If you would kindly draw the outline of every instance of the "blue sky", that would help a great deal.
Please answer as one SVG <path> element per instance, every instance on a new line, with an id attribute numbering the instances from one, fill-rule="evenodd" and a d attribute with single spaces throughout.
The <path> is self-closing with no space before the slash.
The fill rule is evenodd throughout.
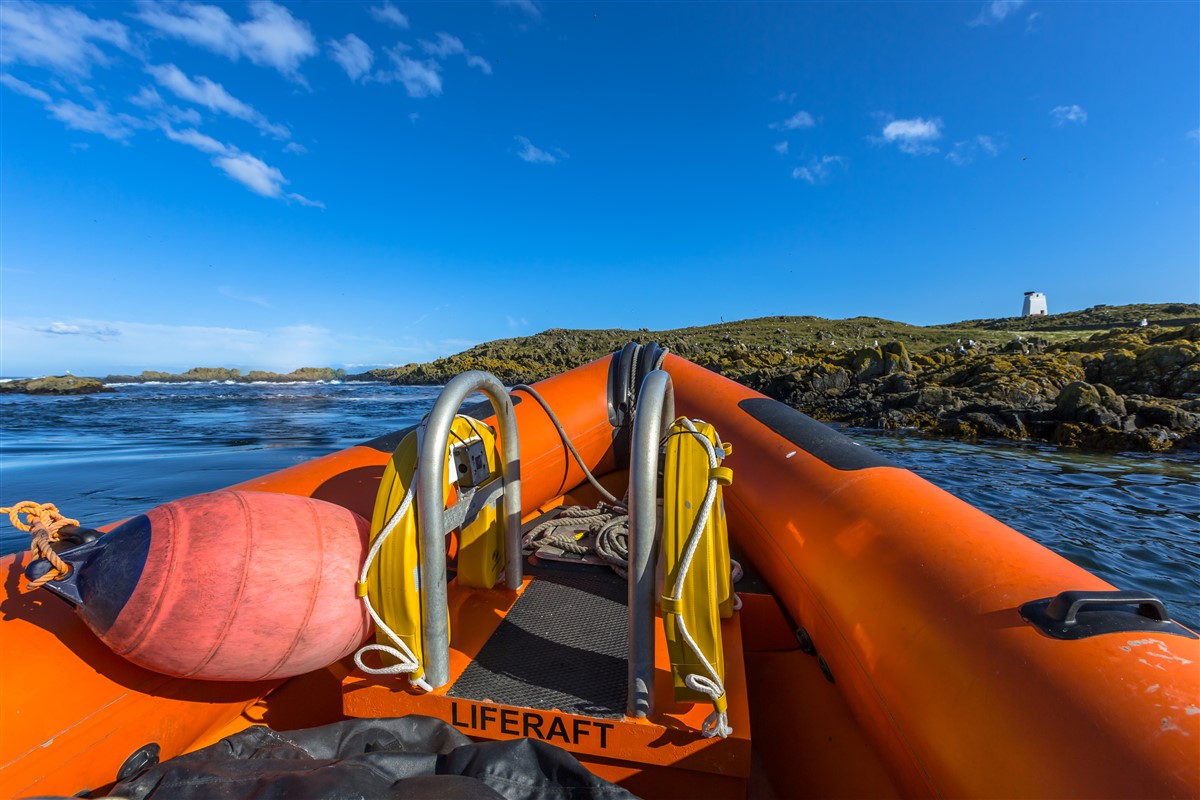
<path id="1" fill-rule="evenodd" d="M 1024 290 L 1046 292 L 1052 313 L 1103 304 L 1200 300 L 1200 9 L 1197 3 L 672 3 L 274 3 L 42 4 L 0 2 L 0 374 L 98 374 L 207 365 L 286 370 L 301 366 L 372 366 L 430 359 L 483 341 L 559 327 L 659 329 L 776 314 L 883 317 L 918 324 L 1018 314 Z"/>

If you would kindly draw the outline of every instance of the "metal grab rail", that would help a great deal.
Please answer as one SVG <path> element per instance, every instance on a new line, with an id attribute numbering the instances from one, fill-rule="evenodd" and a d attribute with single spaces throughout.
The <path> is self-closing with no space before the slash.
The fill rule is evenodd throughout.
<path id="1" fill-rule="evenodd" d="M 647 374 L 640 387 L 633 427 L 633 444 L 630 466 L 628 602 L 628 645 L 629 649 L 627 714 L 643 718 L 650 714 L 654 705 L 654 670 L 655 592 L 658 540 L 657 495 L 659 448 L 663 430 L 669 428 L 675 418 L 673 388 L 670 376 L 664 370 L 653 370 Z"/>
<path id="2" fill-rule="evenodd" d="M 419 454 L 416 492 L 421 548 L 420 589 L 422 608 L 423 656 L 426 681 L 435 689 L 449 682 L 449 638 L 445 536 L 456 524 L 447 529 L 448 516 L 444 511 L 443 479 L 451 424 L 466 397 L 478 390 L 488 397 L 497 416 L 502 472 L 505 525 L 505 581 L 508 589 L 515 590 L 521 586 L 523 577 L 521 537 L 520 453 L 514 406 L 503 384 L 489 373 L 473 370 L 461 374 L 452 379 L 440 394 L 427 420 Z"/>

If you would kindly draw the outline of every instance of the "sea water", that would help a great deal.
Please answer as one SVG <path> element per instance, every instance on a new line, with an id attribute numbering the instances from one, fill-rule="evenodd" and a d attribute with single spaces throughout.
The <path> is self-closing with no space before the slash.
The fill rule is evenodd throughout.
<path id="1" fill-rule="evenodd" d="M 0 506 L 26 499 L 56 503 L 64 513 L 96 526 L 140 513 L 160 503 L 247 480 L 413 424 L 429 410 L 439 391 L 436 387 L 398 387 L 376 383 L 225 384 L 223 383 L 118 385 L 112 393 L 66 397 L 0 396 Z M 997 442 L 967 443 L 910 435 L 848 429 L 846 433 L 1121 588 L 1148 591 L 1166 602 L 1173 616 L 1193 628 L 1200 627 L 1200 455 L 1089 454 L 1040 445 Z M 25 548 L 28 536 L 0 521 L 0 553 Z"/>

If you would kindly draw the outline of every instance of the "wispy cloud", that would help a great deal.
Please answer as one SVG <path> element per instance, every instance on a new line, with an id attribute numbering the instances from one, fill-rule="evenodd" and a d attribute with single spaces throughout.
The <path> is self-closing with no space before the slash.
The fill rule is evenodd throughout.
<path id="1" fill-rule="evenodd" d="M 1189 131 L 1185 136 L 1195 142 L 1200 143 L 1200 128 Z"/>
<path id="2" fill-rule="evenodd" d="M 289 183 L 280 170 L 267 164 L 258 158 L 242 152 L 236 152 L 226 155 L 220 155 L 213 159 L 213 163 L 230 177 L 256 193 L 269 198 L 292 200 L 306 206 L 324 208 L 324 204 L 309 199 L 295 193 L 285 193 L 283 187 Z"/>
<path id="3" fill-rule="evenodd" d="M 164 116 L 170 121 L 179 124 L 199 125 L 202 121 L 199 112 L 192 108 L 184 109 L 165 102 L 153 86 L 143 86 L 137 94 L 128 98 L 129 102 L 148 111 L 155 112 Z"/>
<path id="4" fill-rule="evenodd" d="M 530 163 L 538 163 L 553 164 L 557 163 L 558 159 L 555 155 L 548 152 L 537 147 L 526 137 L 518 135 L 513 138 L 522 146 L 516 155 L 523 160 Z"/>
<path id="5" fill-rule="evenodd" d="M 996 158 L 1003 146 L 1003 142 L 995 137 L 981 134 L 968 140 L 956 142 L 953 147 L 946 155 L 946 159 L 957 166 L 965 166 L 971 163 L 979 153 Z"/>
<path id="6" fill-rule="evenodd" d="M 1041 11 L 1034 11 L 1029 14 L 1026 19 L 1025 33 L 1034 33 L 1037 29 L 1039 24 L 1038 20 L 1044 16 Z"/>
<path id="7" fill-rule="evenodd" d="M 257 305 L 267 308 L 272 308 L 271 304 L 264 297 L 246 294 L 230 286 L 222 286 L 217 289 L 219 294 L 239 301 Z"/>
<path id="8" fill-rule="evenodd" d="M 819 182 L 823 182 L 829 177 L 832 167 L 846 164 L 845 157 L 834 155 L 826 155 L 819 158 L 812 158 L 807 165 L 794 168 L 792 172 L 792 177 L 815 185 Z"/>
<path id="9" fill-rule="evenodd" d="M 110 340 L 119 336 L 122 332 L 117 328 L 110 325 L 84 324 L 72 324 L 56 321 L 48 325 L 34 328 L 36 332 L 58 336 L 79 336 L 101 340 Z"/>
<path id="10" fill-rule="evenodd" d="M 466 59 L 468 65 L 478 68 L 485 74 L 491 75 L 492 71 L 491 64 L 481 57 L 473 54 L 465 47 L 459 38 L 440 31 L 435 42 L 420 40 L 419 44 L 424 51 L 434 57 L 443 60 L 454 55 L 463 55 Z"/>
<path id="11" fill-rule="evenodd" d="M 1054 118 L 1054 126 L 1059 127 L 1069 123 L 1085 124 L 1088 118 L 1087 112 L 1080 105 L 1074 104 L 1069 106 L 1064 105 L 1056 107 L 1050 111 L 1050 115 Z"/>
<path id="12" fill-rule="evenodd" d="M 208 154 L 229 154 L 237 152 L 236 148 L 223 143 L 194 129 L 185 129 L 181 131 L 177 131 L 165 124 L 162 129 L 166 137 L 171 140 L 194 148 Z"/>
<path id="13" fill-rule="evenodd" d="M 12 90 L 29 98 L 36 100 L 48 105 L 51 101 L 50 95 L 43 91 L 36 88 L 8 73 L 0 74 L 0 82 Z"/>
<path id="14" fill-rule="evenodd" d="M 932 143 L 941 137 L 942 120 L 938 118 L 927 119 L 918 117 L 909 119 L 891 120 L 882 128 L 882 141 L 886 143 L 895 143 L 901 151 L 911 155 L 926 155 L 939 151 Z"/>
<path id="15" fill-rule="evenodd" d="M 528 326 L 527 319 L 523 317 L 519 318 L 515 318 L 512 316 L 506 316 L 508 328 L 513 331 L 522 329 Z"/>
<path id="16" fill-rule="evenodd" d="M 282 148 L 286 152 L 301 155 L 305 154 L 308 152 L 307 148 L 300 144 L 295 142 L 290 142 Z"/>
<path id="17" fill-rule="evenodd" d="M 220 84 L 202 76 L 191 79 L 173 64 L 160 65 L 147 65 L 146 70 L 159 84 L 184 100 L 250 123 L 263 132 L 280 139 L 290 139 L 291 133 L 287 127 L 270 122 L 264 115 L 249 105 L 234 97 Z"/>
<path id="18" fill-rule="evenodd" d="M 373 6 L 368 8 L 368 12 L 376 21 L 402 29 L 408 29 L 410 26 L 407 16 L 398 10 L 395 6 L 390 3 L 385 3 L 380 6 Z"/>
<path id="19" fill-rule="evenodd" d="M 112 61 L 101 45 L 133 53 L 135 48 L 127 26 L 115 21 L 94 19 L 70 6 L 14 0 L 5 0 L 0 8 L 0 64 L 19 63 L 45 67 L 76 77 L 88 77 L 92 66 L 106 66 Z"/>
<path id="20" fill-rule="evenodd" d="M 318 52 L 317 43 L 307 23 L 294 17 L 288 9 L 269 0 L 253 0 L 249 5 L 251 19 L 237 23 L 219 6 L 188 2 L 153 2 L 141 0 L 135 16 L 162 34 L 184 40 L 190 44 L 224 56 L 235 61 L 243 57 L 257 65 L 274 68 L 286 77 L 303 82 L 298 70 L 302 62 Z"/>
<path id="21" fill-rule="evenodd" d="M 800 110 L 787 119 L 776 123 L 772 123 L 769 127 L 776 130 L 791 130 L 812 128 L 816 124 L 814 119 L 810 113 L 804 110 Z"/>
<path id="22" fill-rule="evenodd" d="M 416 60 L 405 54 L 405 48 L 399 46 L 386 50 L 393 64 L 393 69 L 376 71 L 374 78 L 383 83 L 401 82 L 410 97 L 417 98 L 442 95 L 442 83 L 438 63 L 432 60 Z"/>
<path id="23" fill-rule="evenodd" d="M 1002 22 L 1008 17 L 1025 5 L 1026 0 L 992 0 L 986 3 L 977 16 L 967 24 L 972 27 L 994 25 Z"/>
<path id="24" fill-rule="evenodd" d="M 787 155 L 789 148 L 789 144 L 786 140 L 774 144 L 773 147 L 774 150 L 781 155 Z"/>
<path id="25" fill-rule="evenodd" d="M 42 104 L 51 117 L 63 123 L 67 128 L 102 135 L 112 140 L 124 142 L 135 134 L 137 129 L 147 127 L 147 123 L 128 114 L 111 112 L 105 103 L 94 100 L 91 109 L 69 100 L 55 100 L 47 93 L 5 72 L 0 77 L 0 82 L 9 89 Z"/>
<path id="26" fill-rule="evenodd" d="M 269 165 L 260 159 L 194 129 L 175 130 L 170 125 L 162 124 L 163 134 L 170 140 L 188 146 L 213 157 L 211 163 L 231 178 L 251 191 L 264 197 L 292 201 L 305 206 L 325 208 L 324 204 L 295 193 L 285 192 L 284 187 L 290 183 L 278 168 Z"/>
<path id="27" fill-rule="evenodd" d="M 496 0 L 497 4 L 502 7 L 512 8 L 521 11 L 531 18 L 536 20 L 541 18 L 541 11 L 538 5 L 532 0 Z"/>
<path id="28" fill-rule="evenodd" d="M 797 93 L 793 92 L 786 92 L 781 90 L 771 99 L 776 102 L 794 103 L 797 97 Z"/>
<path id="29" fill-rule="evenodd" d="M 356 81 L 368 75 L 374 60 L 374 54 L 371 48 L 360 38 L 354 34 L 349 34 L 340 40 L 332 40 L 328 43 L 331 57 L 343 68 L 352 81 Z"/>

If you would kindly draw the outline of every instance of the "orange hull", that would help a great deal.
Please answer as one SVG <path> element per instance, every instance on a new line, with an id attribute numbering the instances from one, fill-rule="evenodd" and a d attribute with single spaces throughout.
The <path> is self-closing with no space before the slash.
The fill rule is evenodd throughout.
<path id="1" fill-rule="evenodd" d="M 790 796 L 1196 797 L 1200 791 L 1200 641 L 1180 635 L 1109 633 L 1071 642 L 1048 637 L 1021 617 L 1021 605 L 1068 590 L 1108 590 L 1110 585 L 916 476 L 836 438 L 807 439 L 809 428 L 770 400 L 675 356 L 662 366 L 673 377 L 677 412 L 706 420 L 736 447 L 727 462 L 737 477 L 724 493 L 732 545 L 764 579 L 771 593 L 748 594 L 725 639 L 740 642 L 730 681 L 734 737 L 709 746 L 687 733 L 705 715 L 700 707 L 666 705 L 661 718 L 605 730 L 553 711 L 530 719 L 519 710 L 493 706 L 495 717 L 435 694 L 413 695 L 353 672 L 344 662 L 286 683 L 225 684 L 170 678 L 142 670 L 108 651 L 65 604 L 45 593 L 20 594 L 21 557 L 4 558 L 7 596 L 2 602 L 3 708 L 0 717 L 0 795 L 63 794 L 109 786 L 128 755 L 154 741 L 167 759 L 259 720 L 282 729 L 317 725 L 350 715 L 421 713 L 440 715 L 480 738 L 551 734 L 559 717 L 568 747 L 594 771 L 647 796 L 737 795 Z M 241 484 L 237 488 L 317 497 L 370 517 L 378 482 L 397 438 L 387 437 Z M 608 358 L 538 384 L 592 471 L 624 488 L 607 405 Z M 541 408 L 526 396 L 515 406 L 522 452 L 523 515 L 590 496 L 592 491 Z M 489 633 L 471 624 L 453 627 L 451 669 L 461 669 Z M 494 602 L 494 627 L 512 604 L 512 594 L 496 589 L 457 602 Z M 796 626 L 807 631 L 818 657 L 797 650 Z M 661 662 L 657 673 L 669 697 L 670 676 Z"/>

